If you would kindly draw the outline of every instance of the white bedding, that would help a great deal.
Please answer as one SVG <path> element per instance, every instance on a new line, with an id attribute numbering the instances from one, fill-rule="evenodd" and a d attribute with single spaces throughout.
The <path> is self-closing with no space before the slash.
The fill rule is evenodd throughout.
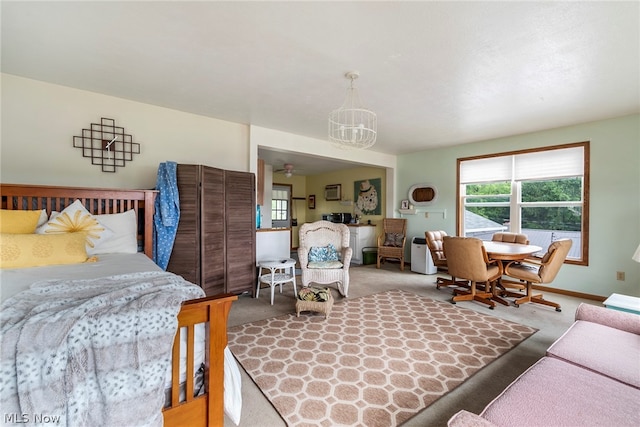
<path id="1" fill-rule="evenodd" d="M 80 279 L 89 279 L 120 274 L 148 271 L 163 271 L 143 253 L 135 254 L 108 254 L 100 255 L 97 262 L 80 264 L 14 269 L 0 269 L 0 301 L 3 302 L 23 290 L 29 289 L 32 283 L 46 280 L 71 278 L 75 280 Z M 240 373 L 234 358 L 226 348 L 225 353 L 225 374 L 224 378 L 225 398 L 225 412 L 237 426 L 239 422 L 241 410 Z M 196 329 L 195 367 L 199 367 L 204 360 L 205 348 L 203 339 L 204 327 Z M 183 382 L 186 378 L 186 360 L 186 353 L 181 350 L 181 366 L 180 381 Z M 186 349 L 186 334 L 182 334 L 182 347 Z M 167 373 L 167 387 L 171 386 L 170 369 Z"/>
<path id="2" fill-rule="evenodd" d="M 71 278 L 76 279 L 89 279 L 119 274 L 133 273 L 145 271 L 161 271 L 161 269 L 143 253 L 129 254 L 113 254 L 98 255 L 98 262 L 93 262 L 78 264 L 12 269 L 0 269 L 0 303 L 4 301 L 18 292 L 29 288 L 32 283 L 45 280 Z"/>

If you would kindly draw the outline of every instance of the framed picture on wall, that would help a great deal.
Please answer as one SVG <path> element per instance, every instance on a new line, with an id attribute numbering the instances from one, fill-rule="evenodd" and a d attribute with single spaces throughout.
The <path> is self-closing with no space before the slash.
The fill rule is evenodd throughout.
<path id="1" fill-rule="evenodd" d="M 409 200 L 407 199 L 405 199 L 401 201 L 401 210 L 402 208 L 404 210 L 409 209 Z"/>
<path id="2" fill-rule="evenodd" d="M 308 200 L 308 208 L 311 209 L 315 209 L 315 195 L 309 195 Z"/>
<path id="3" fill-rule="evenodd" d="M 382 211 L 381 207 L 382 195 L 381 191 L 382 187 L 381 182 L 381 178 L 375 178 L 371 179 L 354 181 L 354 196 L 355 200 L 354 213 L 357 215 L 381 215 Z"/>

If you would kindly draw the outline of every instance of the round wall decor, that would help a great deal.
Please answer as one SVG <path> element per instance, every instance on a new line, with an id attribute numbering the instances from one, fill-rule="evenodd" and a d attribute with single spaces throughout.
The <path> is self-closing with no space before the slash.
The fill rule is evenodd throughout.
<path id="1" fill-rule="evenodd" d="M 433 204 L 437 199 L 438 193 L 436 188 L 433 184 L 425 183 L 415 184 L 409 189 L 408 196 L 410 203 L 416 206 L 424 206 Z"/>

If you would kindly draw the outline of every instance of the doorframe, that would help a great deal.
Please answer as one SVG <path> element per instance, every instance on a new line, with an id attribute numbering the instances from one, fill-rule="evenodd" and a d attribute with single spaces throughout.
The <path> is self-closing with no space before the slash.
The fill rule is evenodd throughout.
<path id="1" fill-rule="evenodd" d="M 288 220 L 288 224 L 287 228 L 289 229 L 290 235 L 290 250 L 292 250 L 293 240 L 292 229 L 293 229 L 292 225 L 293 205 L 293 185 L 291 184 L 273 182 L 271 190 L 273 195 L 274 187 L 278 186 L 279 187 L 288 187 L 288 214 L 287 212 Z M 272 199 L 273 201 L 273 196 Z M 273 219 L 272 222 L 273 224 Z"/>

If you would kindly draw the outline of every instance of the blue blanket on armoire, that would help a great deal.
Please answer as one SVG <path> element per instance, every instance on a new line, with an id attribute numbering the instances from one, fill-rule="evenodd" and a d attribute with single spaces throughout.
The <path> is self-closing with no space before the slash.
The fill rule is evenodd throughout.
<path id="1" fill-rule="evenodd" d="M 168 161 L 160 164 L 158 168 L 156 190 L 160 191 L 155 200 L 153 258 L 154 262 L 164 270 L 166 270 L 169 261 L 177 231 L 180 214 L 180 208 L 177 181 L 177 163 Z"/>

